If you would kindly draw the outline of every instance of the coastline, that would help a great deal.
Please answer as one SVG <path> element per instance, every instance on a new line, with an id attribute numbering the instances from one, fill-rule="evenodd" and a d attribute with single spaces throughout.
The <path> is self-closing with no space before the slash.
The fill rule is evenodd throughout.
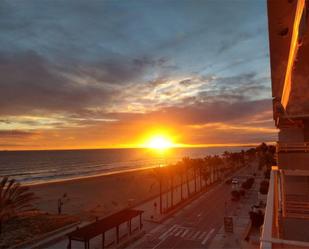
<path id="1" fill-rule="evenodd" d="M 34 192 L 39 198 L 35 205 L 40 211 L 54 214 L 57 213 L 57 204 L 60 197 L 63 201 L 63 213 L 66 214 L 79 216 L 81 220 L 88 220 L 98 216 L 102 216 L 135 204 L 156 196 L 159 191 L 159 186 L 150 168 L 145 168 L 141 169 L 132 169 L 128 171 L 80 178 L 61 181 L 30 185 L 30 191 Z"/>
<path id="2" fill-rule="evenodd" d="M 22 183 L 23 186 L 33 187 L 33 186 L 50 184 L 54 183 L 58 183 L 70 181 L 80 180 L 84 179 L 100 177 L 105 176 L 114 175 L 132 172 L 157 168 L 154 166 L 146 166 L 144 167 L 132 168 L 128 169 L 114 170 L 108 171 L 101 173 L 87 176 L 87 175 L 82 176 L 78 176 L 70 178 L 64 179 L 44 180 L 44 182 L 38 182 Z"/>

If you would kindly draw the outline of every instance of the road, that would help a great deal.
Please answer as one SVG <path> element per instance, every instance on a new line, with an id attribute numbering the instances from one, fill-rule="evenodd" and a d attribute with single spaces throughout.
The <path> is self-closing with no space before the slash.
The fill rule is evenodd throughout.
<path id="1" fill-rule="evenodd" d="M 162 248 L 207 248 L 211 240 L 215 235 L 217 231 L 223 224 L 223 218 L 226 211 L 225 202 L 229 202 L 228 207 L 229 211 L 234 208 L 236 204 L 230 203 L 230 199 L 231 185 L 221 184 L 208 192 L 201 197 L 185 207 L 171 218 L 148 233 L 145 240 L 132 248 L 149 248 L 153 249 Z"/>

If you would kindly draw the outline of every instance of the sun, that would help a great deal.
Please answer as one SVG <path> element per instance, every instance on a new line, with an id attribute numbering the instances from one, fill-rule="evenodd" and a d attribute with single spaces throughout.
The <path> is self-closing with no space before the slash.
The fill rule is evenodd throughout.
<path id="1" fill-rule="evenodd" d="M 160 150 L 165 150 L 173 146 L 173 144 L 171 140 L 167 137 L 161 135 L 158 135 L 151 137 L 148 142 L 147 145 L 148 148 Z"/>

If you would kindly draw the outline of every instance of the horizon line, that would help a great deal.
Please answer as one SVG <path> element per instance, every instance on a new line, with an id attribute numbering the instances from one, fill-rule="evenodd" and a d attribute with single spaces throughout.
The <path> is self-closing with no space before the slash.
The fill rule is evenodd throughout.
<path id="1" fill-rule="evenodd" d="M 60 148 L 40 149 L 1 149 L 0 152 L 9 152 L 30 151 L 60 151 L 79 150 L 98 150 L 129 149 L 147 149 L 152 150 L 152 148 L 140 146 L 123 146 L 115 147 L 117 146 L 113 147 L 98 147 L 78 148 Z M 172 146 L 168 149 L 189 148 L 205 148 L 226 147 L 255 147 L 264 142 L 260 142 L 258 143 L 239 143 L 219 144 L 199 144 L 195 145 L 189 144 L 177 144 L 173 146 Z M 275 144 L 275 141 L 267 141 L 264 143 L 269 144 Z"/>

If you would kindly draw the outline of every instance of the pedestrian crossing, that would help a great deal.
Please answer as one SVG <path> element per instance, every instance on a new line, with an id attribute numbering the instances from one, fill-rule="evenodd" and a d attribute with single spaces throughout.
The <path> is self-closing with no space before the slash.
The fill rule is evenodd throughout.
<path id="1" fill-rule="evenodd" d="M 214 231 L 214 228 L 209 231 L 203 231 L 195 229 L 196 228 L 182 226 L 178 225 L 173 225 L 158 238 L 160 240 L 164 240 L 169 237 L 178 237 L 184 240 L 199 241 L 203 244 L 203 245 L 207 243 Z"/>

